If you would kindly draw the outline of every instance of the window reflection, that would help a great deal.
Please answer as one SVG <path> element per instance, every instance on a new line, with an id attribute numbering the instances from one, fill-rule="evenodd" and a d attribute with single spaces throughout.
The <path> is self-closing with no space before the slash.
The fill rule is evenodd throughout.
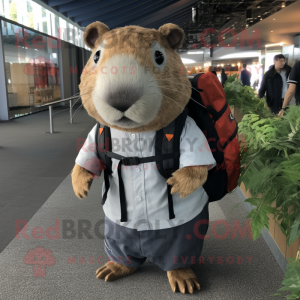
<path id="1" fill-rule="evenodd" d="M 59 44 L 56 39 L 23 28 L 5 21 L 1 21 L 3 36 L 3 42 L 5 65 L 6 81 L 8 94 L 8 98 L 10 110 L 10 118 L 14 118 L 21 114 L 26 114 L 38 111 L 46 108 L 41 108 L 41 105 L 50 102 L 61 99 L 61 90 L 59 73 L 58 54 L 58 50 Z"/>

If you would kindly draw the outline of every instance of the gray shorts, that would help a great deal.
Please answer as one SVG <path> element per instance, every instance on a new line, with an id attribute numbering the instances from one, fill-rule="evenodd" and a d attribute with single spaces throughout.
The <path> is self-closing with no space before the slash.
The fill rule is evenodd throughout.
<path id="1" fill-rule="evenodd" d="M 208 207 L 209 203 L 208 201 L 200 214 L 190 221 L 181 225 L 172 228 L 153 230 L 138 231 L 135 229 L 127 228 L 113 222 L 105 216 L 105 250 L 110 260 L 126 266 L 137 267 L 143 264 L 147 258 L 152 262 L 159 266 L 162 270 L 166 271 L 183 267 L 188 267 L 194 264 L 199 264 L 203 243 L 203 238 L 207 232 L 208 228 L 209 216 Z"/>

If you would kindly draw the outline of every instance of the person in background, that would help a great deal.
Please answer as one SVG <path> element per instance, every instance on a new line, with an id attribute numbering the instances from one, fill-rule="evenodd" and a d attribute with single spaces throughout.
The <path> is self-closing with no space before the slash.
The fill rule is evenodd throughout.
<path id="1" fill-rule="evenodd" d="M 289 86 L 284 98 L 283 105 L 282 103 L 282 108 L 277 116 L 282 117 L 287 105 L 289 105 L 290 102 L 294 95 L 296 99 L 296 105 L 300 105 L 300 61 L 296 62 L 292 69 L 288 78 L 287 83 Z"/>
<path id="2" fill-rule="evenodd" d="M 266 94 L 267 105 L 274 114 L 278 114 L 282 108 L 283 102 L 287 89 L 287 79 L 291 71 L 291 67 L 286 64 L 285 57 L 281 54 L 279 54 L 274 56 L 274 63 L 268 71 L 264 74 L 258 94 L 258 97 L 261 98 Z"/>
<path id="3" fill-rule="evenodd" d="M 254 90 L 258 87 L 259 83 L 259 79 L 255 80 L 252 86 L 252 87 Z"/>
<path id="4" fill-rule="evenodd" d="M 215 70 L 212 70 L 211 73 L 215 74 L 217 77 L 217 74 Z"/>
<path id="5" fill-rule="evenodd" d="M 245 68 L 247 68 L 247 64 L 243 64 L 243 71 L 241 71 L 241 73 L 240 78 L 244 86 L 247 85 L 245 86 L 250 86 L 251 84 L 250 85 L 251 75 L 252 75 L 251 72 L 250 72 Z"/>
<path id="6" fill-rule="evenodd" d="M 223 88 L 224 86 L 224 85 L 227 79 L 227 74 L 226 76 L 225 70 L 226 69 L 222 68 L 221 73 L 221 81 Z"/>

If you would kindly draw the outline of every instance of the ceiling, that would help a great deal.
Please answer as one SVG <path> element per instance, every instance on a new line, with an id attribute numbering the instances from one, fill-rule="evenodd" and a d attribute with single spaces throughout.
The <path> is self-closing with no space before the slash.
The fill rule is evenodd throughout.
<path id="1" fill-rule="evenodd" d="M 193 20 L 192 16 L 180 25 L 185 31 L 187 35 L 186 41 L 183 45 L 183 49 L 191 49 L 196 46 L 194 42 L 200 44 L 200 33 L 207 28 L 214 28 L 216 32 L 206 35 L 205 40 L 206 44 L 218 44 L 220 39 L 219 34 L 225 40 L 233 35 L 229 32 L 231 31 L 238 34 L 242 30 L 255 26 L 256 24 L 258 28 L 264 20 L 284 9 L 297 1 L 297 0 L 290 1 L 274 0 L 247 0 L 243 1 L 239 0 L 225 0 L 221 2 L 216 0 L 204 0 L 199 2 L 196 9 L 197 13 Z"/>
<path id="2" fill-rule="evenodd" d="M 200 44 L 200 35 L 203 30 L 209 28 L 214 28 L 217 32 L 206 35 L 205 40 L 208 44 L 218 43 L 218 36 L 221 31 L 226 40 L 231 34 L 226 32 L 231 29 L 238 33 L 243 29 L 258 24 L 267 18 L 283 9 L 283 3 L 286 8 L 298 0 L 291 0 L 287 1 L 281 0 L 201 0 L 100 0 L 40 0 L 82 27 L 86 27 L 89 24 L 95 21 L 100 21 L 106 24 L 111 29 L 128 25 L 139 25 L 145 27 L 158 29 L 162 25 L 169 22 L 177 24 L 184 29 L 187 37 L 181 50 L 192 49 L 195 42 Z M 195 15 L 192 17 L 192 8 L 194 8 Z"/>
<path id="3" fill-rule="evenodd" d="M 197 0 L 179 1 L 181 0 L 40 0 L 43 2 L 65 16 L 69 18 L 80 26 L 85 27 L 95 21 L 100 21 L 106 24 L 111 29 L 128 25 L 138 25 L 146 20 L 149 20 L 146 27 L 154 27 L 149 23 L 153 23 L 149 17 L 153 16 L 158 17 L 158 22 L 170 16 L 169 11 L 173 11 L 177 13 L 188 7 L 191 15 L 191 6 L 197 3 Z"/>
<path id="4" fill-rule="evenodd" d="M 111 29 L 127 25 L 138 25 L 147 18 L 148 20 L 147 26 L 142 26 L 156 28 L 165 23 L 169 22 L 173 22 L 184 27 L 188 31 L 196 33 L 206 28 L 211 27 L 219 29 L 234 25 L 237 29 L 245 24 L 247 9 L 252 9 L 253 24 L 260 20 L 259 16 L 265 18 L 276 11 L 280 10 L 283 2 L 287 6 L 297 0 L 291 0 L 287 1 L 277 0 L 225 0 L 221 1 L 213 0 L 191 0 L 187 1 L 173 0 L 40 0 L 80 25 L 81 27 L 85 27 L 89 24 L 97 20 L 106 23 Z M 192 9 L 193 5 L 197 11 L 194 24 L 192 20 Z M 155 21 L 152 22 L 149 16 L 155 16 Z"/>

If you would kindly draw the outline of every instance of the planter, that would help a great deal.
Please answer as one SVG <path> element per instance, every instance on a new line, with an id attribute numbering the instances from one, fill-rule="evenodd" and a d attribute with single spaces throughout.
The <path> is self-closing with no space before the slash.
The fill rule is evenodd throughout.
<path id="1" fill-rule="evenodd" d="M 230 106 L 231 111 L 237 123 L 240 123 L 244 115 L 240 112 L 239 108 L 234 106 Z"/>
<path id="2" fill-rule="evenodd" d="M 286 241 L 286 237 L 282 232 L 278 225 L 276 224 L 274 220 L 271 220 L 272 216 L 273 215 L 270 215 L 269 226 L 269 231 L 272 237 L 280 249 L 285 258 L 287 259 L 291 257 L 296 258 L 300 245 L 300 236 L 289 248 L 287 245 Z M 250 194 L 248 189 L 247 191 L 243 183 L 241 183 L 240 187 L 243 192 L 247 198 L 251 198 L 251 194 Z M 275 203 L 271 206 L 275 207 Z"/>
<path id="3" fill-rule="evenodd" d="M 280 249 L 285 258 L 288 259 L 289 257 L 296 258 L 300 245 L 300 236 L 289 248 L 287 245 L 286 241 L 286 237 L 282 232 L 278 225 L 275 222 L 275 220 L 272 220 L 272 215 L 273 214 L 269 215 L 270 220 L 269 221 L 269 230 L 270 234 Z M 240 186 L 241 189 L 247 198 L 251 198 L 252 197 L 248 189 L 247 191 L 243 182 L 242 182 Z M 238 139 L 239 141 L 241 146 L 246 144 L 246 141 L 245 137 L 241 134 L 238 135 Z M 272 207 L 275 207 L 275 203 L 273 203 Z M 257 197 L 261 197 L 262 195 L 261 194 Z M 292 206 L 288 209 L 291 210 Z"/>

